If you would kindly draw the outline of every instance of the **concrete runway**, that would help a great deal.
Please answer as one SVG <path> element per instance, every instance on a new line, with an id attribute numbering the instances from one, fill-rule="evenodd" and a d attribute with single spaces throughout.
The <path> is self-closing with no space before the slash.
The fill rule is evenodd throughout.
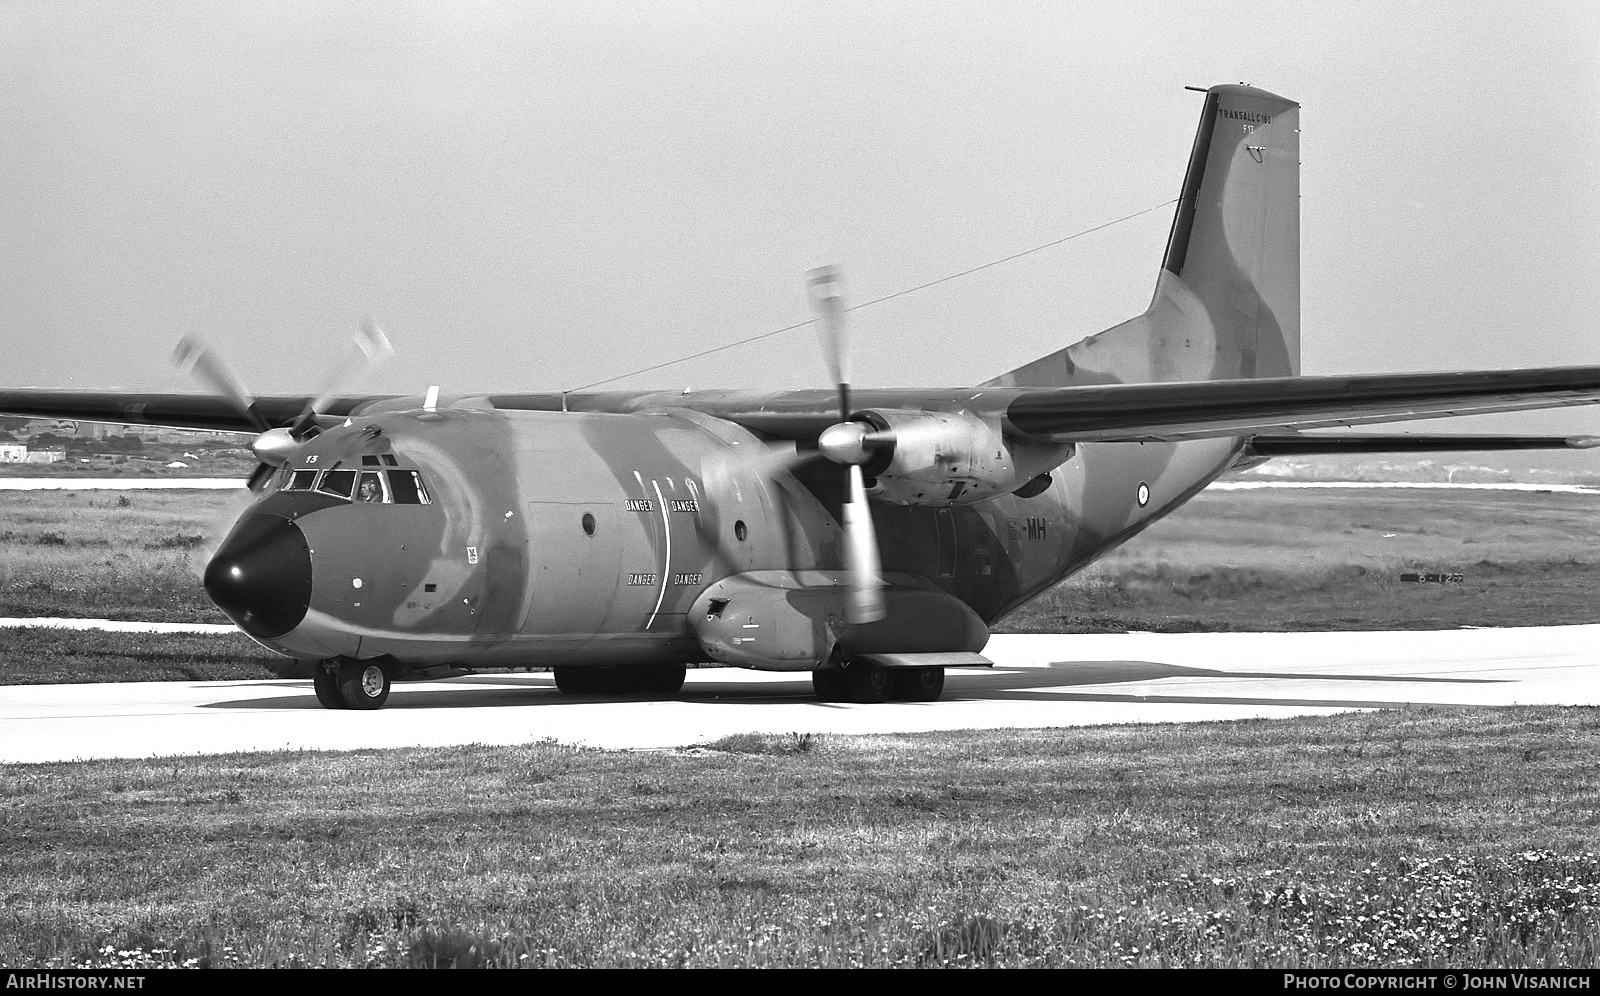
<path id="1" fill-rule="evenodd" d="M 512 744 L 542 739 L 614 749 L 669 748 L 703 743 L 735 732 L 891 734 L 938 730 L 1053 727 L 1132 722 L 1169 722 L 1305 715 L 1404 705 L 1600 704 L 1600 625 L 1532 628 L 1370 633 L 1035 635 L 994 636 L 986 652 L 999 665 L 993 670 L 952 670 L 939 703 L 822 704 L 811 696 L 809 675 L 766 674 L 723 668 L 692 670 L 681 698 L 671 701 L 606 701 L 563 697 L 548 674 L 490 676 L 396 686 L 385 709 L 369 713 L 324 710 L 317 705 L 308 681 L 184 682 L 0 687 L 0 762 L 36 762 L 105 757 L 142 757 L 268 750 L 340 750 L 477 743 Z"/>

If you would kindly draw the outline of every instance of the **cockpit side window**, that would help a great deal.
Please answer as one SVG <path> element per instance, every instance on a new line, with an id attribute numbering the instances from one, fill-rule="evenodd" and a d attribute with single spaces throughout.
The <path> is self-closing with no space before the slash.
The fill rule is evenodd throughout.
<path id="1" fill-rule="evenodd" d="M 316 488 L 319 492 L 348 500 L 351 496 L 357 474 L 355 470 L 330 470 L 324 472 Z"/>
<path id="2" fill-rule="evenodd" d="M 293 472 L 283 490 L 296 491 L 307 491 L 312 489 L 318 472 L 314 470 L 298 470 Z"/>
<path id="3" fill-rule="evenodd" d="M 386 500 L 382 483 L 379 474 L 375 472 L 362 472 L 356 488 L 356 501 L 371 503 L 382 503 Z"/>
<path id="4" fill-rule="evenodd" d="M 429 504 L 430 500 L 418 472 L 410 470 L 387 470 L 386 475 L 393 503 L 410 504 Z"/>

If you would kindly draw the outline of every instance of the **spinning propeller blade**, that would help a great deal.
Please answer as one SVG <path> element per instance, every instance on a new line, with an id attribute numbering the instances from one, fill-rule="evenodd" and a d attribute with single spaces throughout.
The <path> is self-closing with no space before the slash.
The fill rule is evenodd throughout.
<path id="1" fill-rule="evenodd" d="M 861 467 L 852 463 L 848 468 L 849 500 L 842 505 L 844 523 L 846 564 L 849 575 L 846 615 L 848 621 L 855 624 L 871 622 L 885 618 L 886 612 L 882 591 L 883 583 L 881 564 Z"/>
<path id="2" fill-rule="evenodd" d="M 371 318 L 363 321 L 357 333 L 352 336 L 353 349 L 348 353 L 343 361 L 331 368 L 315 398 L 301 417 L 302 421 L 321 412 L 351 380 L 383 364 L 395 355 L 394 346 Z"/>
<path id="3" fill-rule="evenodd" d="M 838 388 L 840 397 L 840 417 L 843 421 L 849 417 L 849 360 L 844 317 L 843 282 L 836 267 L 826 266 L 808 271 L 807 285 L 819 341 L 830 376 Z"/>
<path id="4" fill-rule="evenodd" d="M 392 357 L 395 351 L 387 338 L 374 322 L 368 318 L 353 337 L 354 348 L 349 357 L 332 368 L 318 393 L 290 427 L 271 427 L 255 409 L 255 399 L 233 367 L 200 338 L 192 333 L 181 338 L 173 356 L 174 363 L 194 375 L 212 390 L 229 398 L 259 431 L 250 448 L 259 461 L 246 484 L 250 492 L 258 491 L 271 476 L 275 468 L 286 462 L 298 446 L 317 431 L 317 417 L 354 375 L 364 373 Z"/>
<path id="5" fill-rule="evenodd" d="M 191 332 L 181 337 L 171 359 L 175 365 L 196 377 L 215 392 L 229 398 L 240 412 L 261 432 L 270 427 L 254 410 L 254 398 L 236 371 L 198 335 Z"/>
<path id="6" fill-rule="evenodd" d="M 808 272 L 808 289 L 825 361 L 839 391 L 840 423 L 824 431 L 818 453 L 834 462 L 846 464 L 847 494 L 841 509 L 845 536 L 845 557 L 848 579 L 846 618 L 852 624 L 868 623 L 885 617 L 881 563 L 861 466 L 870 456 L 866 447 L 858 444 L 851 450 L 846 439 L 846 450 L 830 449 L 828 440 L 847 436 L 863 436 L 868 428 L 850 421 L 849 377 L 842 281 L 836 268 L 828 265 Z"/>

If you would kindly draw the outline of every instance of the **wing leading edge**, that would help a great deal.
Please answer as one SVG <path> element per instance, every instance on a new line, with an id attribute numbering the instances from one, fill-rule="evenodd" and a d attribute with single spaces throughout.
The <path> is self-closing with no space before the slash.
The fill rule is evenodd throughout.
<path id="1" fill-rule="evenodd" d="M 261 429 L 233 398 L 218 395 L 137 393 L 100 391 L 65 391 L 34 389 L 0 389 L 0 414 L 39 419 L 62 419 L 255 434 Z M 267 426 L 288 425 L 302 414 L 311 397 L 257 397 L 250 410 Z M 325 415 L 343 416 L 378 397 L 340 398 L 325 406 Z"/>

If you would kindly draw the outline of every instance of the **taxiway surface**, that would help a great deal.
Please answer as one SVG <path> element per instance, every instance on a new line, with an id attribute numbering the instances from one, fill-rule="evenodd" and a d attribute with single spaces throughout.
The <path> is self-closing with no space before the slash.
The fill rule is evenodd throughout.
<path id="1" fill-rule="evenodd" d="M 328 711 L 318 706 L 308 681 L 180 682 L 0 687 L 0 763 L 274 750 L 339 750 L 480 743 L 511 744 L 543 739 L 608 748 L 648 749 L 695 745 L 736 733 L 890 734 L 959 729 L 1055 727 L 1128 722 L 1168 722 L 1290 716 L 1408 705 L 1452 707 L 1524 704 L 1600 705 L 1600 625 L 1430 632 L 1154 634 L 994 636 L 985 653 L 998 663 L 994 670 L 952 670 L 939 703 L 823 704 L 811 695 L 809 675 L 766 674 L 723 668 L 692 670 L 681 696 L 671 701 L 607 700 L 564 697 L 547 673 L 486 676 L 396 686 L 386 708 L 377 712 Z"/>

